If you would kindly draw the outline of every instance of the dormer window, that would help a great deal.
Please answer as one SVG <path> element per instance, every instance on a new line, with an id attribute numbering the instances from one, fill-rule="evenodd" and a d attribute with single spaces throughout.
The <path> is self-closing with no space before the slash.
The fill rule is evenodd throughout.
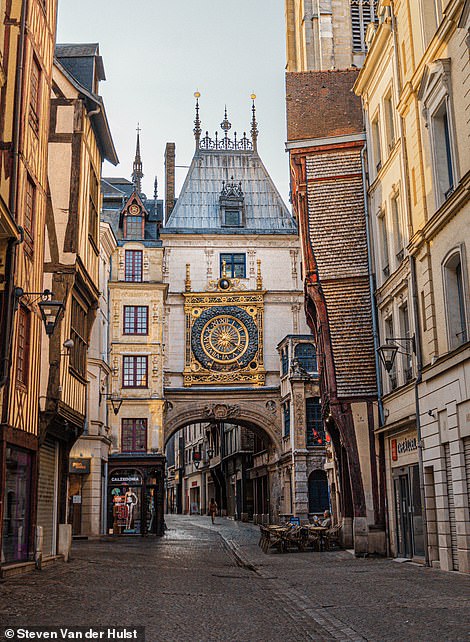
<path id="1" fill-rule="evenodd" d="M 124 227 L 124 238 L 129 239 L 140 240 L 144 238 L 143 222 L 143 218 L 141 208 L 136 204 L 132 204 L 129 208 L 125 217 Z"/>
<path id="2" fill-rule="evenodd" d="M 238 183 L 234 182 L 233 177 L 232 177 L 230 182 L 223 181 L 219 201 L 221 219 L 220 219 L 222 227 L 242 227 L 244 224 L 244 196 L 240 182 Z"/>
<path id="3" fill-rule="evenodd" d="M 224 225 L 230 227 L 239 227 L 241 224 L 241 213 L 239 209 L 224 209 Z"/>

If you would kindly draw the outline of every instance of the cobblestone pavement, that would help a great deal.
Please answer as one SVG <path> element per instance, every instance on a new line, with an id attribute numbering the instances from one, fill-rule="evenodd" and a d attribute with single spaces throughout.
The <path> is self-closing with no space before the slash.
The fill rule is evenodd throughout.
<path id="1" fill-rule="evenodd" d="M 346 551 L 319 553 L 263 554 L 257 545 L 258 529 L 252 525 L 219 518 L 214 527 L 206 517 L 167 516 L 168 530 L 164 538 L 130 538 L 75 541 L 71 563 L 54 565 L 41 572 L 10 579 L 0 585 L 0 621 L 2 625 L 95 625 L 146 626 L 147 642 L 231 641 L 332 640 L 417 641 L 470 640 L 469 581 L 465 576 L 387 560 L 357 559 Z"/>

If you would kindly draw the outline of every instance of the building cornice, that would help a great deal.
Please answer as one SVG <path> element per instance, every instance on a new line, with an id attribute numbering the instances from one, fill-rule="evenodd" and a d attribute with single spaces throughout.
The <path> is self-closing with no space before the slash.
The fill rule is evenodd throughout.
<path id="1" fill-rule="evenodd" d="M 411 254 L 416 254 L 420 249 L 423 244 L 432 240 L 469 201 L 470 195 L 470 171 L 466 173 L 453 193 L 441 206 L 427 222 L 424 227 L 417 230 L 410 241 L 408 249 Z"/>
<path id="2" fill-rule="evenodd" d="M 413 95 L 418 92 L 426 66 L 437 59 L 442 51 L 447 45 L 450 37 L 458 26 L 459 19 L 464 6 L 464 0 L 451 0 L 445 8 L 443 14 L 443 18 L 438 29 L 419 62 L 412 76 L 404 85 L 401 94 L 397 109 L 401 116 L 405 114 L 409 103 Z"/>
<path id="3" fill-rule="evenodd" d="M 329 137 L 308 139 L 304 139 L 293 141 L 287 141 L 285 144 L 286 151 L 302 149 L 303 148 L 330 146 L 342 145 L 346 142 L 352 142 L 365 141 L 366 139 L 365 133 L 348 134 Z"/>

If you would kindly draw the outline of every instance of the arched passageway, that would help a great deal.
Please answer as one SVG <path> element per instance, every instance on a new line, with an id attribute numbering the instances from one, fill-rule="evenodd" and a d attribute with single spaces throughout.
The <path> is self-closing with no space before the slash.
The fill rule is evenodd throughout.
<path id="1" fill-rule="evenodd" d="M 211 499 L 215 500 L 221 514 L 244 520 L 267 521 L 272 513 L 272 465 L 276 457 L 273 441 L 264 429 L 254 423 L 241 420 L 218 421 L 213 417 L 208 422 L 204 417 L 181 427 L 169 437 L 166 446 L 167 472 L 165 497 L 167 513 L 206 514 Z"/>
<path id="2" fill-rule="evenodd" d="M 317 470 L 312 471 L 308 479 L 308 490 L 309 510 L 309 514 L 322 514 L 326 509 L 330 509 L 329 490 L 328 486 L 327 475 L 324 470 L 317 469 Z"/>

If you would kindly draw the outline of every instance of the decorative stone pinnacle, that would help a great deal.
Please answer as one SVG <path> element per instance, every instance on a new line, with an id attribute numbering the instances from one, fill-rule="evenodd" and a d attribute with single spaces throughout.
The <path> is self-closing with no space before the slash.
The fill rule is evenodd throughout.
<path id="1" fill-rule="evenodd" d="M 136 191 L 139 195 L 142 191 L 141 181 L 144 175 L 142 169 L 143 166 L 141 158 L 140 147 L 140 135 L 141 129 L 138 122 L 136 130 L 137 132 L 136 151 L 134 162 L 133 165 L 132 179 Z"/>
<path id="2" fill-rule="evenodd" d="M 196 104 L 195 108 L 196 114 L 195 120 L 194 122 L 195 126 L 193 130 L 195 136 L 196 144 L 196 149 L 198 149 L 200 141 L 201 133 L 201 123 L 199 115 L 199 101 L 200 93 L 197 91 L 193 94 L 196 99 Z"/>
<path id="3" fill-rule="evenodd" d="M 221 128 L 225 133 L 225 138 L 229 137 L 228 136 L 228 132 L 231 128 L 231 124 L 228 120 L 227 113 L 227 108 L 225 105 L 224 120 L 220 123 Z"/>
<path id="4" fill-rule="evenodd" d="M 251 134 L 252 142 L 254 151 L 257 151 L 257 138 L 259 132 L 256 117 L 256 108 L 255 103 L 256 95 L 251 93 L 252 105 L 252 113 Z"/>

